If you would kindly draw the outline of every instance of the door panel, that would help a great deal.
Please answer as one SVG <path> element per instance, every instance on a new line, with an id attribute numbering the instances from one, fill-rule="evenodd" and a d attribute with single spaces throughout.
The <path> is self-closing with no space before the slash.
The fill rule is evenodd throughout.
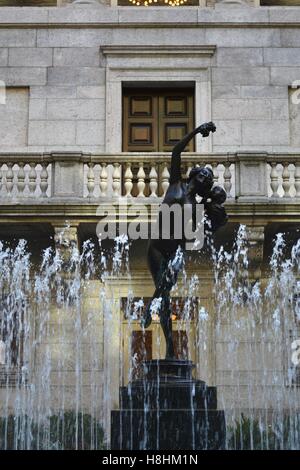
<path id="1" fill-rule="evenodd" d="M 123 94 L 123 151 L 156 151 L 158 143 L 157 127 L 156 123 L 157 109 L 157 97 L 150 94 L 145 94 L 145 92 L 138 92 L 138 91 L 133 94 Z"/>
<path id="2" fill-rule="evenodd" d="M 131 151 L 167 152 L 172 151 L 175 144 L 194 128 L 194 92 L 190 89 L 161 89 L 129 90 L 124 90 L 123 97 L 123 151 Z M 192 140 L 186 148 L 186 151 L 194 151 L 194 143 Z"/>
<path id="3" fill-rule="evenodd" d="M 159 151 L 172 151 L 175 144 L 179 141 L 189 132 L 194 128 L 194 121 L 193 96 L 189 90 L 179 90 L 172 93 L 167 92 L 159 97 Z M 184 151 L 194 151 L 194 142 L 190 140 L 190 142 Z"/>

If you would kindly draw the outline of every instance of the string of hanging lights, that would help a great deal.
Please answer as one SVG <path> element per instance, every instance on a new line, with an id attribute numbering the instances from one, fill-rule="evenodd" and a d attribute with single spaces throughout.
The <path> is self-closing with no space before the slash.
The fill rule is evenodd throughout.
<path id="1" fill-rule="evenodd" d="M 136 6 L 149 6 L 152 4 L 175 6 L 179 6 L 184 4 L 187 3 L 188 0 L 129 0 L 129 3 Z"/>

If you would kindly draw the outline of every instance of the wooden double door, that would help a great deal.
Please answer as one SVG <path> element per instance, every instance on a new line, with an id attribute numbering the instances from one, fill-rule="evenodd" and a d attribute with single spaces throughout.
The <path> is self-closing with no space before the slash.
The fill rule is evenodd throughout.
<path id="1" fill-rule="evenodd" d="M 175 144 L 194 128 L 194 93 L 193 89 L 129 89 L 123 89 L 123 152 L 171 152 Z M 192 140 L 186 148 L 186 151 L 194 151 L 194 143 Z"/>

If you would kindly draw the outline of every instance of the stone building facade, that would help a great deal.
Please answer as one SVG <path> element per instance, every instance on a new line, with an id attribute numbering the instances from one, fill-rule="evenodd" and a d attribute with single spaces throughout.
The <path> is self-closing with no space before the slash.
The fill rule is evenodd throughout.
<path id="1" fill-rule="evenodd" d="M 2 239 L 27 238 L 37 258 L 39 250 L 54 242 L 61 249 L 95 236 L 98 207 L 106 207 L 121 197 L 145 205 L 158 202 L 168 186 L 170 151 L 158 148 L 151 151 L 141 144 L 138 151 L 124 151 L 124 93 L 142 90 L 149 95 L 175 90 L 190 90 L 194 106 L 193 124 L 214 120 L 218 131 L 205 140 L 198 139 L 193 150 L 184 155 L 184 172 L 199 162 L 212 165 L 215 177 L 228 192 L 227 208 L 230 223 L 220 236 L 230 245 L 240 223 L 247 225 L 251 279 L 267 284 L 271 241 L 277 232 L 286 232 L 291 243 L 297 241 L 300 218 L 299 202 L 300 192 L 300 6 L 261 6 L 258 1 L 236 2 L 201 1 L 197 6 L 164 7 L 120 6 L 107 2 L 58 0 L 58 6 L 36 7 L 20 8 L 0 7 L 0 143 L 1 186 L 0 205 L 0 231 Z M 258 351 L 262 336 L 236 337 L 239 350 L 234 368 L 226 354 L 232 345 L 233 324 L 225 320 L 221 332 L 216 333 L 213 293 L 214 279 L 205 262 L 195 268 L 200 279 L 199 296 L 201 306 L 208 311 L 209 319 L 198 335 L 198 327 L 191 323 L 189 356 L 198 364 L 197 375 L 219 388 L 220 405 L 231 408 L 249 407 L 249 386 L 256 385 L 251 392 L 252 408 L 272 407 L 272 390 L 277 387 L 283 390 L 288 404 L 292 394 L 300 394 L 286 385 L 286 341 L 274 343 L 266 338 L 264 353 Z M 152 295 L 153 285 L 146 268 L 145 243 L 134 245 L 131 257 L 131 277 L 109 277 L 106 286 L 106 298 L 111 298 L 112 314 L 96 322 L 97 329 L 93 328 L 101 364 L 97 373 L 100 386 L 109 387 L 110 407 L 118 406 L 118 385 L 128 380 L 132 327 L 139 331 L 138 323 L 128 328 L 120 302 L 132 292 L 135 299 Z M 95 278 L 90 281 L 83 296 L 83 316 L 98 314 L 102 307 L 99 291 L 101 282 Z M 68 399 L 71 404 L 74 390 L 74 362 L 72 358 L 65 371 Z M 87 363 L 82 380 L 84 406 L 89 407 L 91 365 Z M 154 347 L 158 332 L 155 324 L 152 331 L 152 355 L 163 354 Z M 52 405 L 56 403 L 55 385 L 59 374 L 53 370 Z M 64 355 L 63 345 L 52 340 L 53 358 L 59 350 Z M 252 345 L 257 355 L 251 367 L 246 366 Z M 240 318 L 247 316 L 244 306 L 239 306 Z M 274 383 L 274 370 L 279 373 L 280 383 Z M 71 329 L 67 340 L 75 344 Z M 260 398 L 267 385 L 269 391 L 264 393 L 264 406 Z"/>

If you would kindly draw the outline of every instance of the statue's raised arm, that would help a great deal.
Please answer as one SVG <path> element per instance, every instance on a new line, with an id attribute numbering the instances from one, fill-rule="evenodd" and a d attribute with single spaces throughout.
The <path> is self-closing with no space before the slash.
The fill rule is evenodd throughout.
<path id="1" fill-rule="evenodd" d="M 180 141 L 176 144 L 172 152 L 171 166 L 170 175 L 170 184 L 173 184 L 181 180 L 181 152 L 183 152 L 185 148 L 190 141 L 196 134 L 201 133 L 203 137 L 207 137 L 210 132 L 215 132 L 216 128 L 213 122 L 209 122 L 201 125 L 189 133 Z"/>

